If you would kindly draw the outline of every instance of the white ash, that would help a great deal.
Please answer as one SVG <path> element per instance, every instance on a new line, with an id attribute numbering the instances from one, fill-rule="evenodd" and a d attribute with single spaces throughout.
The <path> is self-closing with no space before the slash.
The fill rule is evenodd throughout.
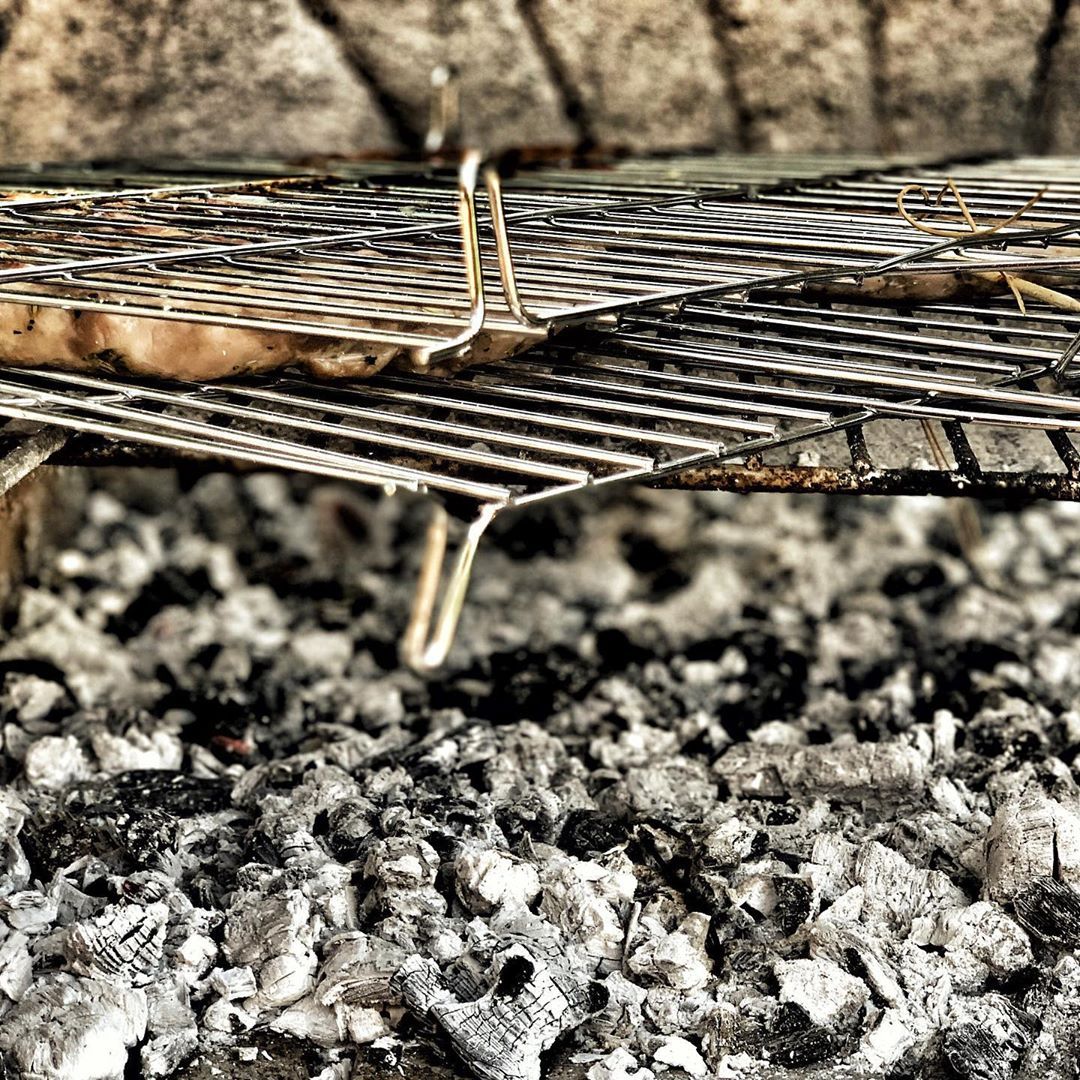
<path id="1" fill-rule="evenodd" d="M 165 904 L 153 903 L 146 906 L 135 904 L 111 905 L 93 919 L 74 924 L 68 932 L 65 942 L 65 955 L 70 969 L 81 975 L 127 985 L 140 986 L 157 981 L 162 961 L 169 911 Z"/>
<path id="2" fill-rule="evenodd" d="M 495 954 L 491 971 L 492 983 L 487 992 L 474 1000 L 458 1000 L 433 961 L 415 955 L 404 963 L 394 978 L 406 1005 L 418 1016 L 433 1018 L 445 1032 L 459 1055 L 482 1080 L 541 1080 L 541 1056 L 560 1035 L 577 1027 L 589 1013 L 597 1011 L 604 999 L 602 993 L 596 996 L 567 973 L 562 973 L 516 942 Z"/>
<path id="3" fill-rule="evenodd" d="M 106 1080 L 123 1075 L 131 1049 L 144 1037 L 149 1019 L 145 992 L 62 974 L 44 974 L 14 1009 L 4 1017 L 0 1032 L 0 1049 L 6 1052 L 18 1075 L 53 1080 L 69 1080 L 73 1077 L 85 1077 L 89 1080 Z"/>
<path id="4" fill-rule="evenodd" d="M 1021 789 L 1010 791 L 1000 802 L 987 836 L 986 859 L 986 889 L 991 898 L 1010 901 L 1036 877 L 1056 877 L 1070 885 L 1080 885 L 1080 798 L 1071 790 L 1064 791 L 1061 798 L 1051 798 L 1037 783 Z"/>
<path id="5" fill-rule="evenodd" d="M 610 1078 L 955 1075 L 962 1080 L 1073 1076 L 1080 1051 L 1080 799 L 1072 767 L 1080 744 L 1076 634 L 1080 626 L 1080 517 L 1069 505 L 986 512 L 979 572 L 963 563 L 942 503 L 612 492 L 495 523 L 447 676 L 426 683 L 396 667 L 395 648 L 416 571 L 423 508 L 297 478 L 206 476 L 182 492 L 172 477 L 119 474 L 100 480 L 78 539 L 41 576 L 0 652 L 0 715 L 6 783 L 0 790 L 0 1054 L 10 1077 L 206 1077 L 241 1069 L 257 1077 L 294 1052 L 310 1075 L 367 1080 L 387 1069 L 441 1076 Z"/>

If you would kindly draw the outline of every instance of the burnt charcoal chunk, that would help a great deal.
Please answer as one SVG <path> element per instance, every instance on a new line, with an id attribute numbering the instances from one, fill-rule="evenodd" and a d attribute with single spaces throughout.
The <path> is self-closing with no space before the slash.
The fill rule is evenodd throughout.
<path id="1" fill-rule="evenodd" d="M 223 810 L 230 805 L 231 784 L 227 781 L 194 777 L 165 770 L 134 770 L 75 790 L 61 812 L 45 822 L 27 827 L 27 852 L 36 874 L 44 881 L 56 870 L 84 853 L 119 852 L 132 866 L 157 869 L 175 848 L 178 820 Z"/>
<path id="2" fill-rule="evenodd" d="M 47 881 L 55 871 L 85 854 L 120 850 L 139 866 L 157 867 L 163 853 L 170 851 L 175 841 L 177 820 L 223 809 L 230 805 L 230 782 L 215 779 L 199 778 L 164 770 L 135 770 L 77 789 L 61 811 L 47 819 L 28 821 L 21 838 L 36 878 Z"/>
<path id="3" fill-rule="evenodd" d="M 630 567 L 647 580 L 647 590 L 652 599 L 657 600 L 675 592 L 689 584 L 691 577 L 679 564 L 680 560 L 670 551 L 659 545 L 652 537 L 636 532 L 629 532 L 620 539 L 624 558 Z"/>
<path id="4" fill-rule="evenodd" d="M 30 864 L 33 878 L 43 881 L 49 881 L 55 872 L 87 854 L 100 855 L 103 848 L 107 849 L 110 845 L 105 842 L 92 822 L 78 816 L 62 813 L 44 820 L 29 818 L 20 834 L 21 845 Z"/>
<path id="5" fill-rule="evenodd" d="M 948 708 L 959 717 L 968 717 L 977 712 L 986 694 L 979 684 L 983 681 L 979 673 L 990 673 L 1000 663 L 1015 662 L 1021 659 L 1016 651 L 1001 644 L 977 641 L 968 642 L 961 646 L 927 641 L 917 634 L 912 646 L 926 675 L 931 676 L 929 696 L 919 704 L 919 713 L 928 721 L 937 709 Z"/>
<path id="6" fill-rule="evenodd" d="M 776 877 L 773 882 L 778 900 L 776 916 L 785 935 L 791 935 L 809 918 L 811 911 L 811 889 L 801 878 L 791 877 Z"/>
<path id="7" fill-rule="evenodd" d="M 628 835 L 626 827 L 616 819 L 599 811 L 583 808 L 574 808 L 568 814 L 559 841 L 560 846 L 573 855 L 585 858 L 608 851 L 626 842 Z"/>
<path id="8" fill-rule="evenodd" d="M 638 823 L 635 829 L 630 853 L 635 862 L 655 868 L 668 883 L 681 890 L 689 887 L 693 873 L 697 868 L 697 855 L 692 841 L 677 829 L 657 820 Z"/>
<path id="9" fill-rule="evenodd" d="M 497 984 L 494 991 L 497 996 L 506 997 L 516 997 L 528 986 L 535 973 L 534 965 L 525 957 L 515 955 L 507 959 L 500 972 Z"/>
<path id="10" fill-rule="evenodd" d="M 655 641 L 632 640 L 626 632 L 617 628 L 605 628 L 596 633 L 596 648 L 606 670 L 611 671 L 619 671 L 624 670 L 634 664 L 645 664 L 650 660 L 666 654 L 668 649 L 662 640 L 662 636 L 659 630 L 655 630 Z M 649 637 L 648 630 L 638 630 L 637 637 Z"/>
<path id="11" fill-rule="evenodd" d="M 519 560 L 531 559 L 539 554 L 554 557 L 570 555 L 581 533 L 582 507 L 576 503 L 554 501 L 531 507 L 528 513 L 506 515 L 505 523 L 499 515 L 489 530 L 489 534 L 497 546 L 512 558 Z"/>
<path id="12" fill-rule="evenodd" d="M 961 1022 L 946 1033 L 942 1047 L 944 1060 L 952 1074 L 964 1080 L 1009 1080 L 1014 1076 L 1022 1058 L 1041 1027 L 1037 1016 L 1016 1008 L 1005 1000 L 992 996 L 986 1000 L 986 1008 L 977 1022 Z"/>
<path id="13" fill-rule="evenodd" d="M 482 667 L 471 669 L 458 680 L 444 687 L 432 687 L 429 703 L 433 709 L 458 708 L 475 717 L 496 724 L 512 722 L 526 716 L 539 720 L 551 715 L 561 703 L 581 695 L 596 678 L 595 670 L 570 649 L 557 647 L 546 653 L 520 649 L 494 654 Z"/>
<path id="14" fill-rule="evenodd" d="M 1080 604 L 1071 604 L 1066 606 L 1063 612 L 1054 623 L 1054 628 L 1063 631 L 1068 634 L 1073 635 L 1080 634 Z"/>
<path id="15" fill-rule="evenodd" d="M 813 1023 L 804 1009 L 795 1003 L 785 1003 L 780 1006 L 775 1024 L 763 1043 L 762 1050 L 769 1061 L 791 1068 L 798 1068 L 824 1061 L 838 1053 L 841 1048 L 840 1040 L 831 1032 Z"/>
<path id="16" fill-rule="evenodd" d="M 632 568 L 640 573 L 649 574 L 661 571 L 670 563 L 671 553 L 662 548 L 652 537 L 634 531 L 623 535 L 620 542 L 625 560 Z"/>
<path id="17" fill-rule="evenodd" d="M 346 801 L 329 813 L 325 843 L 336 859 L 342 862 L 348 862 L 363 858 L 372 840 L 373 824 L 369 809 L 361 803 Z"/>
<path id="18" fill-rule="evenodd" d="M 949 1031 L 944 1040 L 943 1055 L 952 1074 L 961 1080 L 1010 1080 L 1014 1072 L 1014 1064 L 1007 1056 L 1003 1056 L 1001 1044 L 987 1031 L 974 1023 L 959 1024 Z"/>
<path id="19" fill-rule="evenodd" d="M 773 826 L 777 826 L 794 824 L 799 819 L 800 813 L 797 807 L 789 805 L 778 805 L 770 808 L 766 817 L 766 825 Z"/>
<path id="20" fill-rule="evenodd" d="M 771 720 L 782 720 L 794 713 L 806 702 L 807 657 L 789 648 L 775 636 L 753 628 L 735 634 L 728 638 L 715 638 L 700 642 L 687 649 L 687 658 L 691 660 L 717 660 L 732 646 L 745 656 L 748 669 L 755 673 L 743 700 L 726 707 L 723 725 L 733 739 L 740 740 L 750 731 Z"/>
<path id="21" fill-rule="evenodd" d="M 1039 940 L 1049 945 L 1065 948 L 1074 948 L 1080 945 L 1080 892 L 1069 886 L 1050 877 L 1040 877 L 1035 879 L 1017 895 L 1014 901 L 1015 915 L 1020 924 Z"/>
<path id="22" fill-rule="evenodd" d="M 160 810 L 178 818 L 188 817 L 220 811 L 228 807 L 231 801 L 231 782 L 215 778 L 201 778 L 173 771 L 148 769 L 128 771 L 110 778 L 80 793 L 77 800 L 88 811 L 107 811 L 110 807 L 119 812 L 133 813 Z"/>
<path id="23" fill-rule="evenodd" d="M 152 869 L 160 867 L 164 857 L 175 850 L 177 837 L 176 818 L 166 812 L 153 810 L 143 813 L 120 816 L 113 824 L 113 829 L 123 850 L 136 866 Z"/>
<path id="24" fill-rule="evenodd" d="M 148 622 L 165 607 L 174 605 L 192 607 L 203 597 L 216 594 L 205 570 L 200 569 L 189 575 L 185 575 L 175 568 L 166 567 L 157 571 L 121 615 L 111 618 L 106 629 L 124 641 L 141 632 Z"/>
<path id="25" fill-rule="evenodd" d="M 509 805 L 495 808 L 495 819 L 511 844 L 515 846 L 523 841 L 526 836 L 541 843 L 554 843 L 558 833 L 558 821 L 548 804 L 536 794 L 529 794 Z M 482 816 L 473 809 L 469 816 L 471 821 L 479 822 Z"/>
<path id="26" fill-rule="evenodd" d="M 255 828 L 244 838 L 243 855 L 245 863 L 261 866 L 280 866 L 281 862 L 278 850 L 273 841 L 264 831 Z"/>
<path id="27" fill-rule="evenodd" d="M 403 1048 L 401 1044 L 381 1045 L 369 1045 L 361 1049 L 361 1057 L 364 1062 L 371 1066 L 373 1070 L 401 1075 L 403 1071 L 401 1065 Z"/>
<path id="28" fill-rule="evenodd" d="M 587 1012 L 592 1015 L 599 1012 L 607 1006 L 610 1000 L 610 992 L 603 982 L 593 980 L 588 984 L 587 997 Z"/>

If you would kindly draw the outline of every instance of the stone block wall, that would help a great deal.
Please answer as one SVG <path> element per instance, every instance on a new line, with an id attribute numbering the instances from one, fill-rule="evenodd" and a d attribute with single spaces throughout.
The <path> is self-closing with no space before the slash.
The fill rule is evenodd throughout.
<path id="1" fill-rule="evenodd" d="M 0 159 L 234 152 L 281 154 L 419 146 L 426 126 L 431 68 L 445 62 L 459 67 L 467 134 L 487 147 L 591 140 L 642 147 L 706 145 L 760 150 L 887 149 L 959 154 L 997 148 L 1071 151 L 1080 146 L 1080 0 L 77 0 L 0 0 Z"/>

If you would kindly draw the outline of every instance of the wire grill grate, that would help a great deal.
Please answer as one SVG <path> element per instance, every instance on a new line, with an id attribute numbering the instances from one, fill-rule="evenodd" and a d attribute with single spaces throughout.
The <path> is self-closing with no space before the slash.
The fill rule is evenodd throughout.
<path id="1" fill-rule="evenodd" d="M 492 170 L 486 171 L 487 192 L 474 195 L 475 176 L 459 185 L 444 171 L 338 176 L 237 180 L 114 191 L 83 192 L 0 204 L 0 300 L 217 324 L 400 346 L 424 366 L 434 354 L 466 348 L 481 330 L 526 339 L 567 324 L 602 318 L 632 307 L 824 276 L 870 273 L 883 266 L 907 265 L 920 271 L 956 267 L 960 244 L 933 244 L 898 217 L 888 195 L 911 177 L 872 175 L 805 183 L 789 179 L 823 162 L 795 161 L 783 181 L 777 160 L 740 167 L 731 159 L 690 158 L 671 162 L 625 163 L 610 169 L 534 170 L 503 189 Z M 1029 232 L 1016 229 L 990 253 L 964 246 L 965 267 L 1023 267 L 1033 257 Z M 1012 190 L 986 184 L 977 170 L 968 177 L 975 205 L 992 210 Z M 1064 216 L 1080 194 L 1073 185 L 1042 206 L 1039 220 Z M 467 254 L 474 245 L 483 284 L 479 298 L 470 286 Z M 459 225 L 459 201 L 463 196 L 480 216 Z M 1080 268 L 1080 247 L 1066 249 L 1060 260 Z"/>
<path id="2" fill-rule="evenodd" d="M 410 374 L 384 374 L 361 384 L 342 386 L 292 378 L 265 378 L 195 387 L 131 382 L 105 376 L 11 369 L 0 374 L 0 414 L 197 453 L 210 453 L 364 482 L 451 493 L 485 503 L 514 504 L 616 479 L 637 479 L 711 461 L 741 459 L 770 447 L 878 417 L 944 420 L 1080 432 L 1080 406 L 1073 396 L 1020 386 L 1045 378 L 1080 327 L 1078 317 L 1047 311 L 1020 316 L 1001 305 L 905 315 L 869 308 L 823 310 L 780 295 L 756 301 L 711 300 L 688 306 L 677 320 L 649 313 L 625 317 L 619 330 L 562 337 L 512 362 L 472 368 L 448 383 Z"/>
<path id="3" fill-rule="evenodd" d="M 927 169 L 848 160 L 701 157 L 616 162 L 608 168 L 526 169 L 502 193 L 495 177 L 474 202 L 476 251 L 484 284 L 479 320 L 462 257 L 461 190 L 453 174 L 414 166 L 337 162 L 332 176 L 281 175 L 270 167 L 204 164 L 195 178 L 164 167 L 116 176 L 71 168 L 0 178 L 12 189 L 70 185 L 77 190 L 40 199 L 0 203 L 0 299 L 315 333 L 358 342 L 384 340 L 429 353 L 484 329 L 513 331 L 537 343 L 510 361 L 470 366 L 449 379 L 390 369 L 357 383 L 325 383 L 286 374 L 201 385 L 141 381 L 112 374 L 0 368 L 0 417 L 39 422 L 155 452 L 240 461 L 460 499 L 477 514 L 429 641 L 446 524 L 434 528 L 405 652 L 416 667 L 437 664 L 450 644 L 476 542 L 493 512 L 587 487 L 629 480 L 696 487 L 812 487 L 820 490 L 1032 493 L 1080 498 L 1080 402 L 1065 390 L 1080 338 L 1080 315 L 1032 302 L 1022 315 L 1010 297 L 901 306 L 813 292 L 813 282 L 903 267 L 905 272 L 1054 266 L 1059 273 L 1080 273 L 1080 184 L 1076 162 L 1031 160 Z M 999 221 L 1047 182 L 1052 188 L 1030 213 L 1030 222 L 988 239 L 928 241 L 895 214 L 895 194 L 906 182 L 937 186 L 954 174 L 975 214 Z M 792 469 L 803 446 L 811 459 L 839 438 L 847 463 Z M 905 428 L 890 448 L 900 467 L 879 466 L 874 432 Z M 927 459 L 930 423 L 941 423 L 945 438 Z M 988 447 L 1012 459 L 1004 469 L 983 462 Z M 61 454 L 79 460 L 77 438 Z"/>
<path id="4" fill-rule="evenodd" d="M 925 254 L 927 244 L 888 207 L 901 183 L 938 184 L 944 171 L 882 173 L 878 163 L 844 159 L 688 158 L 619 162 L 609 169 L 526 170 L 504 196 L 521 294 L 544 297 L 547 316 L 615 311 L 619 325 L 559 337 L 509 364 L 473 368 L 442 384 L 399 372 L 345 387 L 286 377 L 195 387 L 146 384 L 111 376 L 5 371 L 0 378 L 0 410 L 7 414 L 191 452 L 210 452 L 367 482 L 443 491 L 502 506 L 612 479 L 636 478 L 733 457 L 875 416 L 969 420 L 1073 430 L 1076 405 L 1067 395 L 1014 389 L 1058 366 L 1080 329 L 1077 317 L 1050 311 L 1022 316 L 1001 302 L 904 312 L 878 306 L 820 307 L 784 291 L 733 296 L 722 291 L 829 265 L 849 269 Z M 116 310 L 364 337 L 383 332 L 401 343 L 433 344 L 432 328 L 459 334 L 467 321 L 453 179 L 446 172 L 339 163 L 338 176 L 261 179 L 220 173 L 194 186 L 158 172 L 123 176 L 123 190 L 93 190 L 92 174 L 70 169 L 56 176 L 83 190 L 4 206 L 0 220 L 7 269 L 0 270 L 0 298 L 115 306 Z M 1080 203 L 1068 161 L 967 166 L 958 176 L 973 210 L 1002 214 L 1035 185 L 1050 181 L 1054 189 L 1031 213 L 1058 227 Z M 486 276 L 498 275 L 491 237 L 482 237 Z M 497 305 L 488 322 L 509 328 L 514 317 Z M 653 303 L 658 292 L 680 296 L 679 310 Z M 24 188 L 51 179 L 47 173 L 22 178 Z"/>

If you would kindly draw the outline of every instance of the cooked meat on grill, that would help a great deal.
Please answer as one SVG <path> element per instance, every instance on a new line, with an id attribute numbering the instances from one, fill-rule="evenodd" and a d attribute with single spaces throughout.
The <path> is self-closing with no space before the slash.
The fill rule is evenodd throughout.
<path id="1" fill-rule="evenodd" d="M 411 367 L 409 350 L 395 343 L 338 340 L 309 334 L 230 327 L 213 324 L 14 303 L 0 303 L 0 364 L 31 367 L 54 367 L 69 370 L 114 370 L 136 375 L 200 382 L 297 366 L 320 378 L 369 378 L 395 359 Z M 464 364 L 504 358 L 519 350 L 525 341 L 515 334 L 486 332 L 478 336 L 464 361 L 431 369 L 437 374 L 446 374 Z"/>
<path id="2" fill-rule="evenodd" d="M 364 376 L 381 369 L 401 349 L 397 346 L 381 346 L 382 352 L 373 351 L 341 360 L 342 343 L 306 335 L 224 327 L 216 325 L 9 303 L 0 305 L 0 359 L 7 364 L 32 367 L 49 366 L 73 370 L 121 370 L 140 375 L 200 381 L 300 364 L 321 375 Z"/>
<path id="3" fill-rule="evenodd" d="M 1080 282 L 1076 274 L 1042 272 L 1027 270 L 1007 275 L 998 271 L 961 269 L 929 272 L 893 271 L 856 278 L 847 277 L 830 280 L 811 280 L 802 285 L 801 292 L 810 301 L 903 304 L 928 304 L 1009 295 L 1010 283 L 1021 292 L 1065 310 L 1080 310 L 1080 302 L 1061 292 L 1062 287 L 1076 289 Z"/>

